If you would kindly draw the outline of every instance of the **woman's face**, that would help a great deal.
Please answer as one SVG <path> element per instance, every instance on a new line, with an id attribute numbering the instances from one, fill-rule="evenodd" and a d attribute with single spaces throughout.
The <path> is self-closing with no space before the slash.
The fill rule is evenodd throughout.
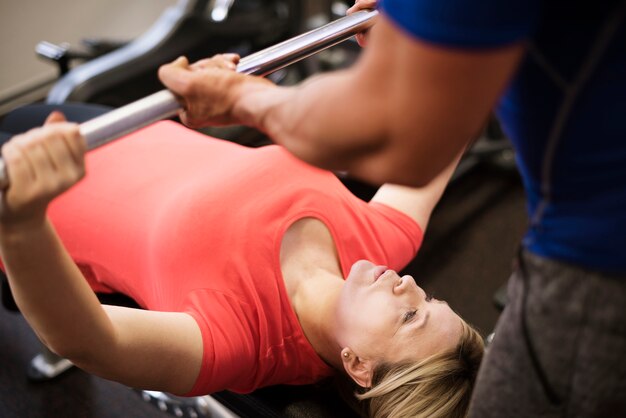
<path id="1" fill-rule="evenodd" d="M 428 298 L 424 291 L 417 285 L 411 276 L 401 276 L 383 266 L 377 266 L 368 261 L 359 261 L 354 264 L 342 290 L 337 311 L 338 340 L 342 347 L 348 347 L 358 356 L 367 360 L 392 362 L 420 360 L 438 352 L 454 348 L 458 343 L 462 332 L 461 319 L 445 302 Z"/>

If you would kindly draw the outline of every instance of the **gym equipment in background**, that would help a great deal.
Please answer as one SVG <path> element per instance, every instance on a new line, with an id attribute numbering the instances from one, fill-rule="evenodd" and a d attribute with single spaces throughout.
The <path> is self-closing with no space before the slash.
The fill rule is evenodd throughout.
<path id="1" fill-rule="evenodd" d="M 337 44 L 372 26 L 377 15 L 378 11 L 360 11 L 316 29 L 243 58 L 239 63 L 236 71 L 243 74 L 250 74 L 264 76 Z M 173 93 L 167 90 L 162 90 L 147 97 L 80 124 L 80 132 L 86 139 L 89 150 L 103 145 L 128 133 L 141 128 L 153 122 L 175 116 L 181 108 Z M 4 161 L 0 159 L 0 188 L 5 189 L 9 183 Z"/>
<path id="2" fill-rule="evenodd" d="M 182 55 L 188 56 L 192 61 L 225 51 L 235 52 L 246 55 L 253 51 L 269 46 L 300 32 L 302 17 L 302 0 L 179 0 L 177 4 L 167 9 L 148 31 L 130 42 L 114 45 L 106 41 L 89 40 L 87 53 L 74 52 L 69 46 L 41 43 L 37 49 L 41 55 L 56 62 L 63 76 L 52 88 L 46 100 L 50 105 L 68 102 L 94 103 L 117 107 L 131 102 L 162 88 L 156 75 L 159 66 Z M 70 70 L 70 61 L 79 58 L 86 59 L 96 57 Z"/>

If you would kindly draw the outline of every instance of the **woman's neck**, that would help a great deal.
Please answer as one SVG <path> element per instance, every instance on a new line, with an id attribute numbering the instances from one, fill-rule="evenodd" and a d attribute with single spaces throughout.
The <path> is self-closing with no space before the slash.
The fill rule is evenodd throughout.
<path id="1" fill-rule="evenodd" d="M 340 292 L 344 282 L 341 269 L 332 236 L 325 225 L 319 220 L 307 218 L 294 223 L 288 230 L 283 238 L 280 257 L 283 277 L 289 298 L 305 335 L 317 353 L 328 363 L 340 371 L 342 366 L 340 355 L 341 348 L 335 339 L 335 313 Z"/>
<path id="2" fill-rule="evenodd" d="M 341 278 L 333 275 L 320 272 L 318 276 L 304 282 L 294 302 L 293 306 L 305 335 L 315 350 L 322 359 L 338 370 L 342 369 L 341 354 L 341 346 L 336 342 L 335 319 L 335 312 L 343 282 Z"/>

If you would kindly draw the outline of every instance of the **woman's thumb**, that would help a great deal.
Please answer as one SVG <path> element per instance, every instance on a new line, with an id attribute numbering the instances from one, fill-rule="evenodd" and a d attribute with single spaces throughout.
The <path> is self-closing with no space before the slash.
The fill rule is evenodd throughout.
<path id="1" fill-rule="evenodd" d="M 66 119 L 64 115 L 59 111 L 54 111 L 49 114 L 44 123 L 44 125 L 52 124 L 55 123 L 66 122 Z"/>

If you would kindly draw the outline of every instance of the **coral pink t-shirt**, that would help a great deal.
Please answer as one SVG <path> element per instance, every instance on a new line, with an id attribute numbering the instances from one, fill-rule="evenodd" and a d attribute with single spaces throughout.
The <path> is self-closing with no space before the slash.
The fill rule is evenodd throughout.
<path id="1" fill-rule="evenodd" d="M 101 292 L 119 292 L 129 296 L 149 310 L 185 312 L 193 316 L 202 332 L 204 352 L 201 371 L 189 396 L 228 389 L 242 394 L 272 384 L 309 384 L 333 373 L 332 369 L 321 360 L 307 340 L 291 307 L 283 282 L 279 260 L 282 236 L 292 223 L 305 217 L 318 218 L 329 228 L 335 241 L 344 276 L 356 260 L 367 259 L 400 271 L 414 256 L 423 238 L 419 226 L 408 216 L 382 204 L 369 204 L 353 196 L 333 174 L 307 165 L 276 145 L 253 149 L 205 136 L 172 122 L 160 122 L 87 154 L 87 178 L 51 204 L 49 215 L 64 244 L 94 290 Z"/>

